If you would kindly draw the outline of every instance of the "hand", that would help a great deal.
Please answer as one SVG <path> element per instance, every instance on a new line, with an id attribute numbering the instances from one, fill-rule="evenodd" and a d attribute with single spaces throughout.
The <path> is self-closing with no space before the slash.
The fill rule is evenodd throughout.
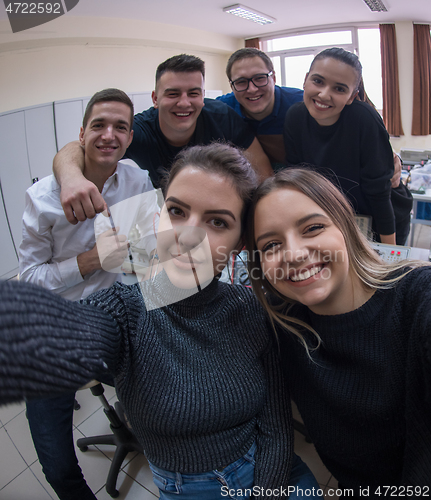
<path id="1" fill-rule="evenodd" d="M 108 207 L 95 184 L 82 177 L 75 181 L 71 179 L 67 182 L 63 182 L 60 195 L 60 200 L 66 217 L 69 223 L 76 225 L 79 221 L 83 221 L 89 218 L 94 218 L 96 214 L 101 212 Z"/>
<path id="2" fill-rule="evenodd" d="M 97 250 L 101 268 L 106 271 L 109 271 L 122 265 L 125 259 L 128 255 L 128 244 L 126 236 L 117 234 L 118 228 L 115 228 L 115 232 L 112 228 L 99 235 L 96 241 Z"/>
<path id="3" fill-rule="evenodd" d="M 400 183 L 401 179 L 401 175 L 402 167 L 401 161 L 399 157 L 396 153 L 393 153 L 394 161 L 394 174 L 391 180 L 391 187 L 394 188 L 398 187 Z"/>

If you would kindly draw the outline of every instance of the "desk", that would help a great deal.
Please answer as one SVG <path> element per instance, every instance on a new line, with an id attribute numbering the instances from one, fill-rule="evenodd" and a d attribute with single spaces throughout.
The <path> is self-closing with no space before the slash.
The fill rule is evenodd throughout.
<path id="1" fill-rule="evenodd" d="M 422 260 L 428 262 L 430 253 L 430 250 L 421 248 L 412 247 L 409 256 L 409 260 Z"/>
<path id="2" fill-rule="evenodd" d="M 420 224 L 424 225 L 431 226 L 431 220 L 419 219 L 416 218 L 417 212 L 418 201 L 431 202 L 431 189 L 427 189 L 425 194 L 418 194 L 412 193 L 413 199 L 413 217 L 411 221 L 411 227 L 409 239 L 410 247 L 413 243 L 415 227 L 415 224 Z"/>

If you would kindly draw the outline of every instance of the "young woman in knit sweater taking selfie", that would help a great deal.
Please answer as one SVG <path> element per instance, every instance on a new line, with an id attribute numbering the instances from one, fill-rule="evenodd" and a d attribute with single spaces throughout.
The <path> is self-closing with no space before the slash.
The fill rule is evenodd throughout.
<path id="1" fill-rule="evenodd" d="M 249 163 L 237 150 L 226 145 L 215 144 L 183 151 L 170 171 L 159 225 L 156 262 L 150 280 L 131 286 L 120 284 L 91 295 L 80 304 L 69 302 L 41 288 L 27 284 L 6 282 L 0 285 L 0 403 L 77 388 L 107 369 L 114 375 L 117 393 L 130 423 L 146 454 L 162 499 L 178 498 L 191 499 L 250 498 L 250 489 L 256 487 L 260 498 L 279 497 L 280 489 L 296 486 L 319 489 L 318 485 L 308 468 L 293 453 L 293 434 L 289 399 L 282 375 L 274 335 L 264 312 L 249 289 L 219 282 L 215 277 L 224 268 L 231 253 L 241 249 L 244 223 L 252 192 L 256 186 L 256 177 Z"/>

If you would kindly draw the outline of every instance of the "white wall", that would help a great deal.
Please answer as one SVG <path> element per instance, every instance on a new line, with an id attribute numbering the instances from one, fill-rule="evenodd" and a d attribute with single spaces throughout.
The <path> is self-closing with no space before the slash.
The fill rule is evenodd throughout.
<path id="1" fill-rule="evenodd" d="M 431 149 L 431 135 L 423 136 L 411 136 L 412 122 L 413 94 L 413 23 L 409 21 L 395 23 L 397 44 L 401 105 L 401 115 L 403 130 L 405 135 L 398 138 L 392 136 L 391 141 L 394 150 L 398 152 L 402 149 L 406 148 L 421 149 Z"/>
<path id="2" fill-rule="evenodd" d="M 130 94 L 153 91 L 156 67 L 167 58 L 180 53 L 194 54 L 206 62 L 206 89 L 229 91 L 225 68 L 228 56 L 243 45 L 242 40 L 199 30 L 133 20 L 99 18 L 79 18 L 68 15 L 59 18 L 45 25 L 14 34 L 7 21 L 0 21 L 0 115 L 0 140 L 0 241 L 0 279 L 6 279 L 17 274 L 17 251 L 21 238 L 21 219 L 24 208 L 24 195 L 33 178 L 46 176 L 51 170 L 51 162 L 56 150 L 54 127 L 57 132 L 56 137 L 60 147 L 67 140 L 77 137 L 85 100 L 80 99 L 106 87 L 118 87 Z M 67 111 L 63 114 L 69 128 L 77 129 L 66 139 L 60 129 L 59 107 L 70 105 L 80 112 Z M 53 101 L 63 101 L 78 98 L 80 100 L 54 106 L 56 121 L 53 121 Z M 31 150 L 34 144 L 38 145 L 36 166 L 32 164 L 34 156 Z M 41 112 L 48 117 L 49 125 L 42 118 Z M 136 96 L 142 106 L 142 96 Z M 42 166 L 46 171 L 39 171 Z"/>
<path id="3" fill-rule="evenodd" d="M 176 54 L 189 53 L 202 58 L 206 64 L 206 88 L 230 91 L 224 69 L 229 55 L 243 45 L 243 40 L 198 30 L 142 21 L 101 18 L 82 18 L 70 16 L 63 16 L 45 25 L 18 33 L 12 33 L 7 21 L 0 21 L 0 112 L 16 109 L 42 103 L 91 95 L 102 88 L 113 86 L 128 92 L 153 91 L 155 70 L 159 63 Z"/>
<path id="4" fill-rule="evenodd" d="M 18 33 L 12 33 L 8 21 L 0 21 L 0 112 L 12 110 L 52 101 L 90 96 L 98 90 L 111 86 L 120 88 L 129 93 L 151 91 L 154 87 L 154 76 L 157 65 L 168 57 L 182 52 L 194 54 L 206 61 L 206 85 L 207 89 L 219 89 L 226 93 L 230 90 L 225 73 L 225 66 L 229 55 L 243 45 L 242 40 L 196 29 L 187 29 L 176 26 L 144 21 L 106 18 L 84 18 L 67 15 L 56 19 L 45 25 Z M 413 92 L 413 26 L 411 21 L 396 22 L 397 41 L 400 73 L 401 106 L 402 122 L 405 136 L 391 139 L 394 150 L 398 151 L 402 148 L 431 149 L 431 136 L 411 136 Z"/>

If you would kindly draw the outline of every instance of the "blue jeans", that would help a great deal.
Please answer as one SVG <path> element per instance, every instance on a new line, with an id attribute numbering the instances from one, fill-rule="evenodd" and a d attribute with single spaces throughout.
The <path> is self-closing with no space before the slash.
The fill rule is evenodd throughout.
<path id="1" fill-rule="evenodd" d="M 255 463 L 254 456 L 257 445 L 253 444 L 249 451 L 240 459 L 221 470 L 215 470 L 203 473 L 189 474 L 184 474 L 167 471 L 159 468 L 150 463 L 154 482 L 159 489 L 160 500 L 169 500 L 181 498 L 183 500 L 219 500 L 225 498 L 229 500 L 236 499 L 240 500 L 252 498 L 254 483 L 254 471 Z M 299 488 L 303 490 L 310 490 L 314 487 L 315 494 L 306 497 L 313 498 L 318 496 L 319 485 L 308 467 L 298 456 L 294 455 L 291 476 L 288 486 Z M 261 489 L 256 486 L 253 498 L 264 497 Z M 278 492 L 273 491 L 276 498 L 288 498 L 287 490 L 283 497 L 279 488 Z M 301 495 L 297 496 L 295 491 L 289 495 L 289 499 L 304 498 Z"/>
<path id="2" fill-rule="evenodd" d="M 28 420 L 34 445 L 43 471 L 47 480 L 56 493 L 60 500 L 96 500 L 95 496 L 85 481 L 75 453 L 72 430 L 75 393 L 68 393 L 57 397 L 32 400 L 26 403 Z"/>

